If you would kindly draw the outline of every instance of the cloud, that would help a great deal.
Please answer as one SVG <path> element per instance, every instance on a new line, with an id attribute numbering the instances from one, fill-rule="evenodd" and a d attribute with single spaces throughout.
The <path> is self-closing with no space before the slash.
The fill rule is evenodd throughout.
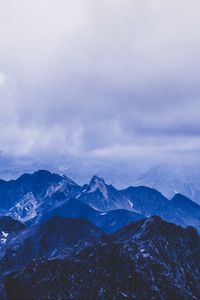
<path id="1" fill-rule="evenodd" d="M 2 72 L 0 72 L 0 86 L 4 85 L 6 82 L 6 75 Z"/>
<path id="2" fill-rule="evenodd" d="M 194 0 L 192 4 L 187 1 L 132 0 L 72 1 L 66 0 L 4 1 L 0 0 L 1 7 L 0 16 L 0 98 L 0 128 L 1 132 L 0 143 L 0 151 L 16 156 L 27 155 L 43 160 L 59 156 L 86 156 L 125 159 L 160 159 L 178 157 L 185 159 L 193 155 L 194 160 L 198 158 L 199 145 L 198 140 L 200 129 L 200 94 L 199 77 L 200 35 L 199 2 Z"/>

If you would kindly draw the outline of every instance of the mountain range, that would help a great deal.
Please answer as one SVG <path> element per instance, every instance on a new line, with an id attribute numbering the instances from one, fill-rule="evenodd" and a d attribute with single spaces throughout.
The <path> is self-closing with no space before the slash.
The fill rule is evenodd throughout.
<path id="1" fill-rule="evenodd" d="M 143 186 L 137 187 L 129 187 L 125 189 L 119 190 L 111 185 L 107 185 L 103 179 L 97 176 L 93 176 L 90 182 L 81 187 L 73 181 L 63 175 L 62 176 L 45 170 L 41 170 L 31 174 L 24 174 L 15 180 L 7 181 L 0 180 L 0 214 L 7 215 L 24 223 L 38 224 L 52 216 L 73 217 L 75 213 L 77 217 L 83 217 L 94 224 L 105 230 L 114 231 L 127 224 L 128 222 L 137 220 L 149 216 L 157 215 L 168 221 L 184 226 L 195 226 L 199 231 L 200 227 L 200 206 L 188 198 L 178 194 L 170 200 L 154 189 Z"/>
<path id="2" fill-rule="evenodd" d="M 52 161 L 40 163 L 26 157 L 16 160 L 16 158 L 4 155 L 0 152 L 0 178 L 6 180 L 17 179 L 22 174 L 36 171 L 39 169 L 47 169 L 54 173 L 63 174 L 70 178 L 81 186 L 88 182 L 94 174 L 98 174 L 99 177 L 103 177 L 108 183 L 114 185 L 116 188 L 121 189 L 131 186 L 145 186 L 153 188 L 161 192 L 166 198 L 171 199 L 175 194 L 180 193 L 200 204 L 200 163 L 188 164 L 173 162 L 165 162 L 155 166 L 144 162 L 132 162 L 106 161 L 90 159 L 86 158 L 82 159 L 70 159 L 62 158 L 55 160 L 52 164 Z"/>
<path id="3" fill-rule="evenodd" d="M 155 189 L 146 186 L 130 187 L 119 190 L 95 174 L 88 183 L 82 186 L 65 176 L 50 172 L 46 170 L 40 170 L 30 174 L 26 173 L 14 180 L 0 180 L 0 299 L 6 300 L 15 299 L 134 299 L 161 299 L 165 300 L 172 299 L 199 300 L 200 280 L 200 258 L 199 253 L 200 239 L 198 233 L 200 229 L 200 205 L 180 193 L 169 199 Z"/>

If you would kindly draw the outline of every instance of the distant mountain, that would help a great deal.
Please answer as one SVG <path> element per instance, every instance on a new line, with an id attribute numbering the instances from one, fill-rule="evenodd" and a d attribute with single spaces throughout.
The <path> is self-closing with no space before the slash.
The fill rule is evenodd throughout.
<path id="1" fill-rule="evenodd" d="M 57 175 L 44 170 L 40 170 L 32 174 L 24 174 L 15 180 L 7 181 L 0 180 L 0 214 L 8 214 L 13 217 L 21 221 L 25 222 L 41 214 L 45 211 L 60 205 L 78 194 L 80 190 L 79 186 L 71 180 L 64 176 Z"/>
<path id="2" fill-rule="evenodd" d="M 133 184 L 137 179 L 144 169 L 144 167 L 139 166 L 139 164 L 129 162 L 107 161 L 100 159 L 83 158 L 75 159 L 70 158 L 62 157 L 44 162 L 35 161 L 31 158 L 25 157 L 19 158 L 3 155 L 0 151 L 0 179 L 7 180 L 16 179 L 25 173 L 33 173 L 40 169 L 44 170 L 48 170 L 53 173 L 64 174 L 76 182 L 80 185 L 83 185 L 90 180 L 90 179 L 94 174 L 98 174 L 98 176 L 103 177 L 109 183 L 111 183 L 118 188 L 124 188 Z"/>
<path id="3" fill-rule="evenodd" d="M 83 185 L 90 180 L 93 175 L 96 174 L 100 177 L 104 178 L 106 182 L 113 185 L 119 189 L 124 188 L 133 184 L 137 179 L 144 169 L 144 167 L 137 165 L 139 164 L 128 162 L 119 162 L 109 161 L 111 162 L 101 160 L 93 159 L 89 159 L 83 158 L 85 159 L 80 159 L 66 160 L 61 163 L 57 163 L 58 168 L 54 171 L 60 173 L 65 174 L 79 184 Z"/>
<path id="4" fill-rule="evenodd" d="M 160 191 L 164 195 L 168 198 L 172 198 L 175 194 L 180 193 L 200 204 L 200 165 L 192 166 L 187 166 L 177 165 L 173 163 L 164 163 L 150 169 L 149 171 L 140 176 L 139 180 L 134 183 L 134 185 L 139 186 L 141 185 L 153 188 Z"/>
<path id="5" fill-rule="evenodd" d="M 14 299 L 81 299 L 149 299 L 160 300 L 175 299 L 196 300 L 200 299 L 200 257 L 199 253 L 200 243 L 200 238 L 197 233 L 193 228 L 188 228 L 184 229 L 163 221 L 157 217 L 152 217 L 129 225 L 113 235 L 99 238 L 99 242 L 85 248 L 78 254 L 74 258 L 61 260 L 56 258 L 51 260 L 43 259 L 34 261 L 28 266 L 21 270 L 12 273 L 7 276 L 4 281 L 6 294 L 9 300 Z"/>

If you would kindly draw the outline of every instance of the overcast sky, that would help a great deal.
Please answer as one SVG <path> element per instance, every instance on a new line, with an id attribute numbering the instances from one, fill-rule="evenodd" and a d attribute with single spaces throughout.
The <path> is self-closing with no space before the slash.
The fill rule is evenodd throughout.
<path id="1" fill-rule="evenodd" d="M 43 160 L 60 156 L 88 157 L 120 160 L 129 159 L 166 160 L 171 159 L 198 160 L 200 147 L 200 0 L 70 0 L 0 0 L 0 149 L 3 153 L 18 156 L 28 156 Z"/>

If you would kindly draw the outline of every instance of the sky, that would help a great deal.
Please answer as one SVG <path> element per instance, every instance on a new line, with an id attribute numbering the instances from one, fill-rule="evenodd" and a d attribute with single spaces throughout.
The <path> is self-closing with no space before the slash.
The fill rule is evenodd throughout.
<path id="1" fill-rule="evenodd" d="M 200 22 L 199 14 L 200 2 L 196 0 L 95 0 L 0 0 L 0 150 L 2 154 L 18 157 L 31 157 L 39 161 L 52 160 L 56 157 L 83 157 L 108 160 L 155 161 L 177 160 L 190 161 L 199 160 L 200 144 Z"/>

